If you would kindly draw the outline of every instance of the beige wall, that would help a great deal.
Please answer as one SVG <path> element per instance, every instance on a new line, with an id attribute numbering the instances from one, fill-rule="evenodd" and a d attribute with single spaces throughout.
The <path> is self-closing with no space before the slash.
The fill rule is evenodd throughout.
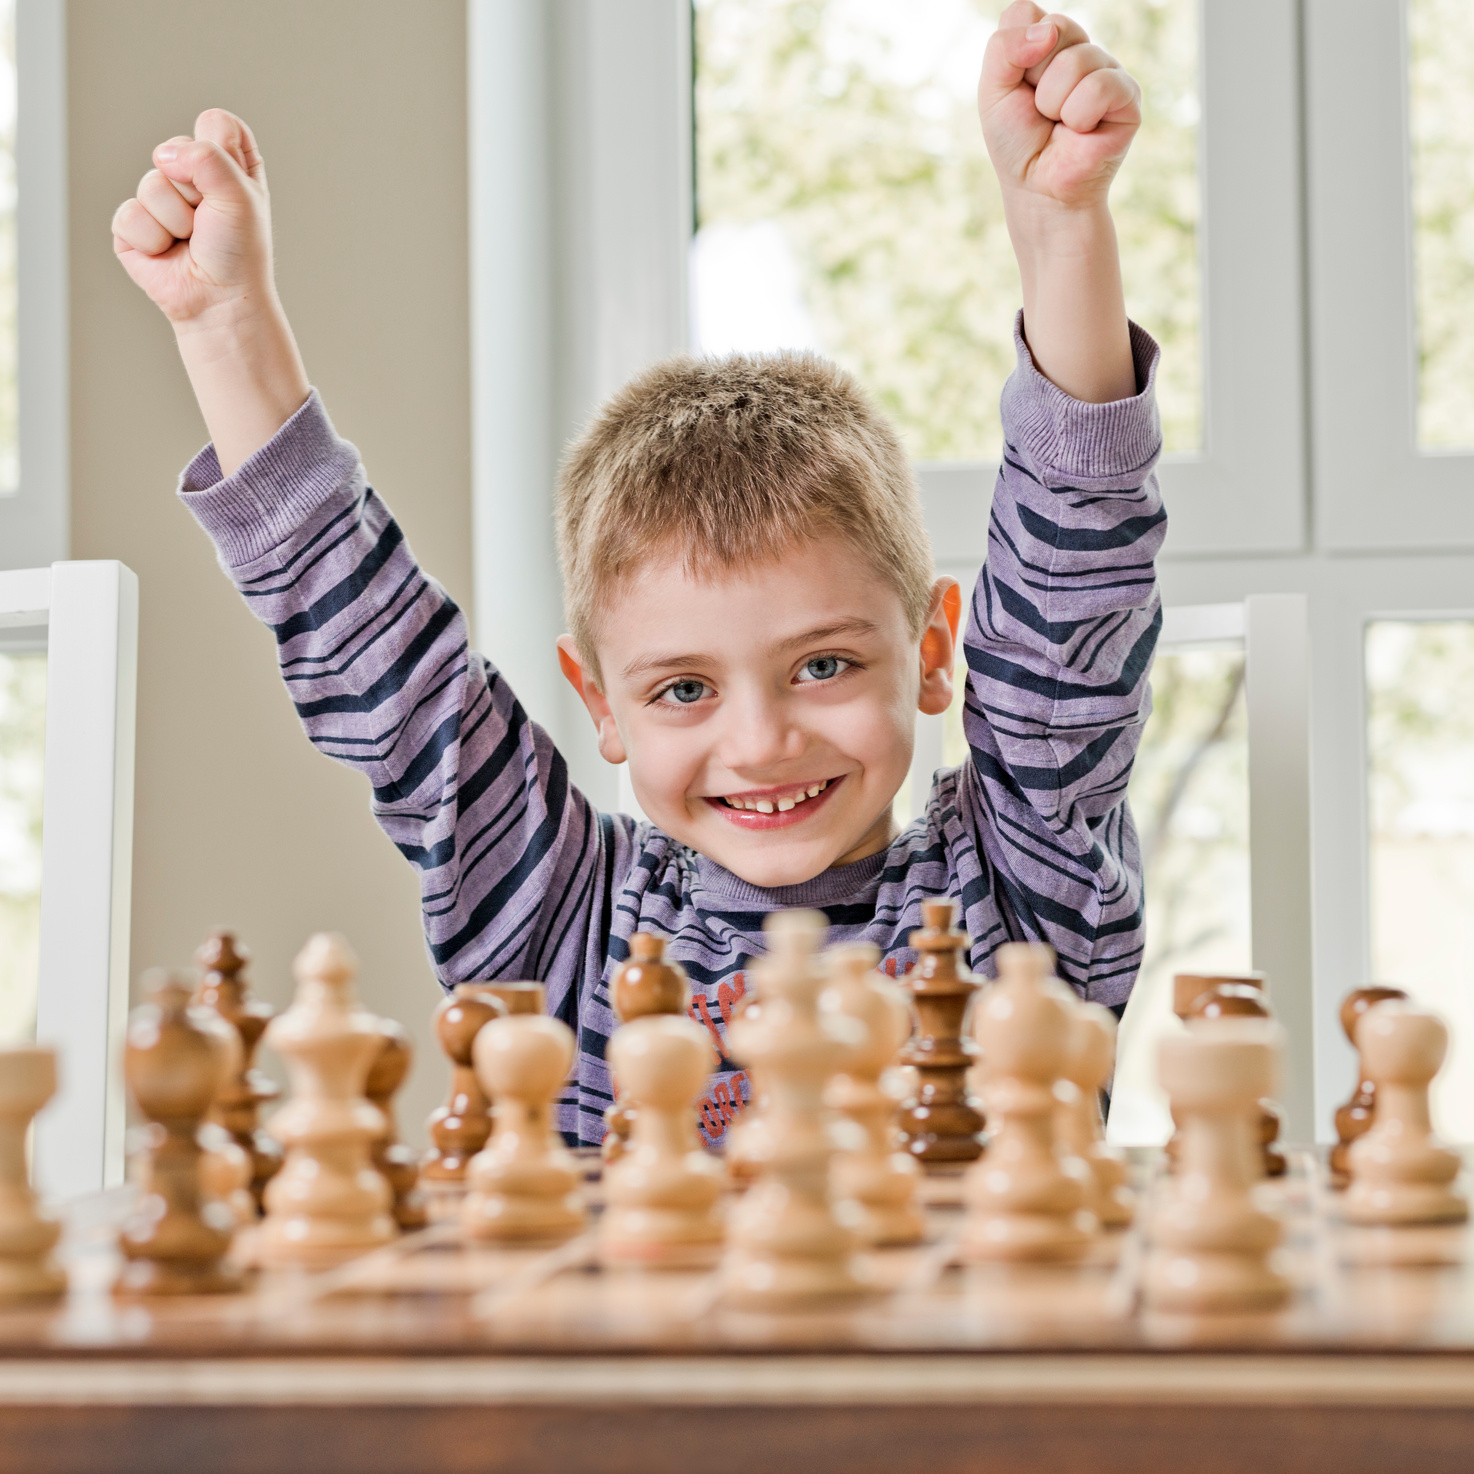
<path id="1" fill-rule="evenodd" d="M 289 960 L 312 930 L 343 930 L 361 954 L 365 1003 L 406 1022 L 421 1049 L 401 1112 L 412 1135 L 443 1088 L 445 1072 L 426 1025 L 438 995 L 420 937 L 415 876 L 372 822 L 366 782 L 316 754 L 301 733 L 275 668 L 274 648 L 216 566 L 211 546 L 172 493 L 177 474 L 205 437 L 167 326 L 114 262 L 107 225 L 115 205 L 133 190 L 157 141 L 190 130 L 197 111 L 216 104 L 238 112 L 252 124 L 265 156 L 274 201 L 279 285 L 310 371 L 342 433 L 354 440 L 421 560 L 466 608 L 471 589 L 466 221 L 464 0 L 254 0 L 237 6 L 194 0 L 71 0 L 68 10 L 72 321 L 72 557 L 122 559 L 140 576 L 141 622 L 132 950 L 134 976 L 147 965 L 183 965 L 211 926 L 233 925 L 254 952 L 256 989 L 279 1005 L 289 996 Z"/>

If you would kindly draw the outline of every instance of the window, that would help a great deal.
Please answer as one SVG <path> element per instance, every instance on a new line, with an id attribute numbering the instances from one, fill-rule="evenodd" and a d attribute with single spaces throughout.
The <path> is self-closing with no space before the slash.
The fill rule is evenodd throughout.
<path id="1" fill-rule="evenodd" d="M 814 348 L 849 366 L 895 418 L 914 458 L 925 461 L 993 460 L 999 451 L 997 390 L 1013 366 L 1012 321 L 1021 294 L 997 185 L 983 142 L 976 107 L 977 73 L 997 7 L 974 0 L 921 0 L 901 8 L 862 0 L 698 0 L 695 15 L 696 232 L 691 269 L 693 339 L 702 352 Z M 1168 449 L 1195 452 L 1201 443 L 1200 287 L 1197 242 L 1197 12 L 1194 0 L 1100 0 L 1074 12 L 1140 78 L 1147 96 L 1146 123 L 1112 192 L 1132 309 L 1165 345 L 1161 401 Z"/>
<path id="2" fill-rule="evenodd" d="M 1366 630 L 1373 979 L 1403 986 L 1442 1015 L 1452 1028 L 1451 1058 L 1435 1086 L 1435 1105 L 1444 1130 L 1474 1118 L 1474 833 L 1474 621 L 1376 621 Z"/>
<path id="3" fill-rule="evenodd" d="M 42 787 L 45 714 L 46 656 L 42 651 L 0 651 L 0 1042 L 34 1036 L 40 914 Z"/>

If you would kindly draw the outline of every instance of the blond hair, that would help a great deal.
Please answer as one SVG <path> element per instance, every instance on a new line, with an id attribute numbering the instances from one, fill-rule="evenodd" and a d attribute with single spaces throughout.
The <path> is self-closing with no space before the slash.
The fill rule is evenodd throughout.
<path id="1" fill-rule="evenodd" d="M 620 581 L 636 573 L 656 552 L 674 549 L 692 576 L 701 578 L 750 567 L 830 531 L 848 539 L 900 599 L 913 636 L 920 637 L 929 611 L 935 571 L 918 489 L 894 429 L 848 374 L 815 354 L 788 352 L 698 359 L 681 355 L 644 371 L 609 400 L 570 447 L 561 466 L 556 502 L 557 532 L 569 629 L 582 657 L 599 679 L 594 629 Z"/>

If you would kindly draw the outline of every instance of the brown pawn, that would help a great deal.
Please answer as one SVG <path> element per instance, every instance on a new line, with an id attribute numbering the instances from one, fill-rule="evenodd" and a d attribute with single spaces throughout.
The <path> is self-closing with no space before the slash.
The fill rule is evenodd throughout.
<path id="1" fill-rule="evenodd" d="M 630 958 L 615 971 L 610 988 L 612 1007 L 622 1025 L 641 1017 L 660 1015 L 685 1015 L 690 999 L 689 978 L 679 963 L 664 961 L 665 939 L 639 931 L 630 937 Z M 615 1084 L 616 1101 L 605 1112 L 606 1130 L 601 1153 L 605 1163 L 614 1163 L 625 1153 L 633 1131 L 637 1107 Z"/>
<path id="2" fill-rule="evenodd" d="M 500 1000 L 509 1016 L 542 1015 L 545 1011 L 545 988 L 542 982 L 513 980 L 509 981 L 483 981 L 475 984 L 480 990 Z"/>
<path id="3" fill-rule="evenodd" d="M 252 1167 L 249 1188 L 259 1213 L 267 1181 L 280 1169 L 283 1157 L 281 1145 L 258 1123 L 259 1107 L 276 1099 L 280 1087 L 253 1064 L 258 1044 L 274 1012 L 269 1004 L 254 996 L 243 974 L 251 955 L 229 930 L 214 931 L 194 955 L 204 974 L 195 994 L 196 1003 L 215 1012 L 236 1030 L 242 1044 L 241 1066 L 227 1079 L 210 1115 L 248 1155 Z"/>
<path id="4" fill-rule="evenodd" d="M 430 1115 L 427 1125 L 432 1144 L 421 1164 L 421 1177 L 428 1182 L 463 1184 L 469 1161 L 483 1149 L 491 1133 L 490 1105 L 472 1066 L 472 1049 L 476 1035 L 485 1024 L 508 1013 L 505 1003 L 480 983 L 461 983 L 439 1004 L 432 1018 L 436 1037 L 452 1065 L 452 1078 L 447 1101 Z"/>
<path id="5" fill-rule="evenodd" d="M 966 1077 L 977 1056 L 977 1046 L 963 1035 L 964 1014 L 981 981 L 970 973 L 964 958 L 971 939 L 955 927 L 956 907 L 951 899 L 939 898 L 922 902 L 923 928 L 911 932 L 908 943 L 922 955 L 902 981 L 914 999 L 919 1019 L 918 1031 L 897 1056 L 897 1063 L 915 1067 L 919 1076 L 918 1092 L 901 1106 L 898 1116 L 903 1148 L 924 1163 L 970 1162 L 982 1155 L 984 1119 L 976 1101 L 969 1094 Z"/>
<path id="6" fill-rule="evenodd" d="M 1173 1011 L 1178 1018 L 1184 1021 L 1192 1015 L 1194 1006 L 1201 997 L 1219 985 L 1230 984 L 1252 988 L 1267 999 L 1266 975 L 1257 971 L 1234 974 L 1210 974 L 1178 973 L 1173 978 Z"/>
<path id="7" fill-rule="evenodd" d="M 207 1011 L 190 1009 L 190 987 L 176 975 L 159 972 L 148 978 L 152 1001 L 133 1012 L 126 1036 L 124 1075 L 134 1100 L 151 1125 L 140 1201 L 122 1228 L 119 1246 L 127 1262 L 115 1286 L 116 1293 L 150 1295 L 208 1293 L 240 1289 L 240 1279 L 221 1268 L 236 1222 L 227 1204 L 203 1197 L 201 1190 L 202 1149 L 197 1136 L 226 1076 L 238 1066 L 239 1052 Z"/>
<path id="8" fill-rule="evenodd" d="M 1187 1020 L 1235 1018 L 1272 1018 L 1261 982 L 1246 976 L 1237 980 L 1222 980 L 1212 984 L 1192 1001 L 1185 1016 Z M 1282 1176 L 1287 1172 L 1287 1160 L 1278 1142 L 1282 1121 L 1278 1104 L 1267 1098 L 1260 1101 L 1259 1126 L 1264 1175 L 1271 1177 Z M 1168 1160 L 1175 1164 L 1180 1146 L 1180 1132 L 1175 1132 L 1167 1146 Z"/>
<path id="9" fill-rule="evenodd" d="M 1350 1180 L 1349 1154 L 1352 1143 L 1368 1132 L 1374 1123 L 1376 1084 L 1369 1079 L 1356 1037 L 1356 1030 L 1364 1014 L 1378 1003 L 1390 1000 L 1406 1000 L 1408 996 L 1404 990 L 1393 986 L 1372 985 L 1352 990 L 1344 1000 L 1340 1010 L 1340 1020 L 1346 1036 L 1357 1052 L 1357 1085 L 1350 1099 L 1336 1110 L 1334 1121 L 1338 1139 L 1331 1148 L 1329 1158 L 1332 1186 L 1339 1188 L 1347 1186 Z"/>
<path id="10" fill-rule="evenodd" d="M 407 1231 L 426 1226 L 428 1215 L 424 1195 L 418 1188 L 419 1169 L 417 1155 L 412 1148 L 400 1141 L 392 1098 L 404 1083 L 413 1059 L 412 1043 L 402 1025 L 388 1018 L 379 1020 L 385 1043 L 371 1064 L 365 1086 L 365 1097 L 380 1110 L 385 1120 L 385 1132 L 372 1147 L 372 1162 L 389 1184 L 394 1196 L 391 1212 L 400 1228 Z"/>

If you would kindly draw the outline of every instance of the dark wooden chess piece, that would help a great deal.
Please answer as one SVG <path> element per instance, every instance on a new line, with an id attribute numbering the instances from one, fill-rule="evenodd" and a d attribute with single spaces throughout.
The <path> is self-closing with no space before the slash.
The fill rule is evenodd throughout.
<path id="1" fill-rule="evenodd" d="M 490 1020 L 508 1015 L 506 1004 L 480 983 L 461 983 L 439 1004 L 432 1019 L 437 1039 L 452 1065 L 452 1078 L 447 1101 L 430 1115 L 427 1125 L 432 1144 L 421 1164 L 421 1178 L 428 1182 L 463 1184 L 468 1163 L 484 1147 L 491 1132 L 490 1104 L 476 1076 L 472 1063 L 472 1049 L 477 1032 Z"/>
<path id="2" fill-rule="evenodd" d="M 160 972 L 149 977 L 151 1001 L 133 1012 L 127 1032 L 123 1073 L 136 1105 L 150 1123 L 140 1201 L 121 1229 L 119 1247 L 127 1261 L 114 1289 L 124 1295 L 198 1294 L 240 1289 L 240 1279 L 220 1264 L 229 1247 L 236 1220 L 226 1203 L 202 1197 L 200 1182 L 202 1151 L 197 1134 L 237 1056 L 229 1038 L 190 1008 L 190 988 L 179 976 Z"/>
<path id="3" fill-rule="evenodd" d="M 1191 1002 L 1187 1015 L 1188 1020 L 1209 1020 L 1238 1017 L 1272 1018 L 1261 980 L 1246 978 L 1242 980 L 1224 980 L 1210 986 Z M 1277 1103 L 1267 1098 L 1260 1100 L 1260 1142 L 1263 1158 L 1263 1169 L 1266 1176 L 1282 1176 L 1287 1170 L 1287 1160 L 1278 1142 L 1282 1124 L 1282 1115 Z M 1175 1131 L 1166 1148 L 1169 1161 L 1175 1165 L 1180 1147 L 1180 1131 Z"/>
<path id="4" fill-rule="evenodd" d="M 413 1050 L 407 1031 L 396 1020 L 380 1019 L 384 1040 L 383 1047 L 370 1065 L 364 1092 L 366 1097 L 385 1117 L 385 1133 L 372 1147 L 372 1162 L 389 1184 L 394 1196 L 391 1211 L 399 1227 L 406 1231 L 422 1228 L 429 1221 L 424 1195 L 418 1188 L 419 1166 L 417 1153 L 399 1139 L 393 1096 L 403 1084 L 412 1063 Z"/>
<path id="5" fill-rule="evenodd" d="M 925 1164 L 975 1161 L 984 1151 L 984 1116 L 968 1090 L 967 1072 L 977 1059 L 977 1045 L 963 1035 L 964 1014 L 981 981 L 970 973 L 964 958 L 971 939 L 955 927 L 956 907 L 951 899 L 941 898 L 922 902 L 923 928 L 911 931 L 909 944 L 922 955 L 902 980 L 914 999 L 919 1020 L 917 1032 L 897 1056 L 897 1063 L 914 1067 L 920 1079 L 915 1096 L 902 1104 L 897 1119 L 904 1149 Z"/>
<path id="6" fill-rule="evenodd" d="M 1375 1083 L 1368 1078 L 1356 1037 L 1356 1029 L 1365 1013 L 1376 1004 L 1390 1000 L 1407 1000 L 1408 994 L 1400 988 L 1383 985 L 1371 985 L 1350 991 L 1340 1008 L 1340 1020 L 1344 1031 L 1357 1054 L 1357 1085 L 1350 1099 L 1336 1110 L 1334 1121 L 1338 1139 L 1330 1150 L 1329 1161 L 1332 1186 L 1342 1188 L 1350 1182 L 1349 1157 L 1351 1144 L 1370 1130 L 1375 1116 Z"/>
<path id="7" fill-rule="evenodd" d="M 630 938 L 630 958 L 615 971 L 610 988 L 612 1008 L 622 1025 L 637 1018 L 655 1015 L 685 1015 L 690 1001 L 690 984 L 685 970 L 677 963 L 664 961 L 665 939 L 639 931 Z M 616 1083 L 616 1100 L 604 1114 L 607 1128 L 602 1147 L 603 1161 L 611 1164 L 624 1154 L 632 1133 L 638 1107 L 620 1093 Z"/>
<path id="8" fill-rule="evenodd" d="M 254 996 L 243 974 L 251 955 L 229 930 L 214 931 L 194 955 L 204 974 L 195 994 L 195 1003 L 212 1010 L 234 1028 L 242 1043 L 241 1067 L 227 1079 L 210 1113 L 210 1118 L 224 1128 L 251 1159 L 250 1190 L 259 1213 L 267 1183 L 282 1165 L 283 1147 L 259 1123 L 259 1108 L 279 1095 L 279 1086 L 254 1065 L 256 1049 L 274 1011 L 268 1003 Z"/>

